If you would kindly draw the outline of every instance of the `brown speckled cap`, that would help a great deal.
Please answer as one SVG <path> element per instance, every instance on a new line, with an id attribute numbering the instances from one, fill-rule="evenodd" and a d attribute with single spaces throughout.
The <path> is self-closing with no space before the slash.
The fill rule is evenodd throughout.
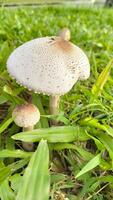
<path id="1" fill-rule="evenodd" d="M 59 37 L 54 36 L 35 39 L 25 43 L 13 51 L 9 57 L 7 63 L 7 68 L 11 76 L 17 80 L 17 82 L 31 90 L 35 91 L 33 92 L 41 93 L 49 95 L 62 95 L 68 92 L 78 80 L 84 80 L 88 78 L 90 74 L 90 67 L 88 59 L 84 52 L 80 48 L 69 41 L 70 37 L 70 32 L 65 29 L 60 33 Z"/>
<path id="2" fill-rule="evenodd" d="M 38 109 L 35 105 L 31 104 L 25 104 L 17 106 L 16 107 L 13 112 L 12 115 L 13 118 L 15 123 L 20 127 L 26 127 L 24 128 L 31 126 L 33 126 L 39 121 L 40 117 L 40 113 Z"/>

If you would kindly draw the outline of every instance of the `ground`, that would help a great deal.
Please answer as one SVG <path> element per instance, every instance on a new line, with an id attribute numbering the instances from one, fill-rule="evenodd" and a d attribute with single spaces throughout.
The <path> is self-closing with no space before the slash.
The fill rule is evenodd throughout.
<path id="1" fill-rule="evenodd" d="M 17 192 L 19 182 L 21 178 L 20 174 L 22 174 L 28 160 L 25 160 L 32 154 L 23 152 L 18 160 L 18 153 L 13 150 L 18 149 L 22 149 L 20 142 L 12 140 L 10 136 L 17 133 L 21 130 L 12 122 L 11 114 L 14 107 L 18 104 L 25 102 L 32 93 L 20 86 L 13 80 L 10 78 L 6 69 L 6 62 L 8 57 L 12 50 L 27 41 L 39 37 L 59 34 L 59 30 L 64 27 L 68 27 L 71 31 L 71 41 L 84 50 L 88 57 L 91 65 L 91 73 L 90 78 L 86 81 L 79 81 L 67 95 L 61 97 L 60 108 L 61 111 L 59 117 L 60 121 L 64 123 L 66 128 L 69 124 L 74 127 L 79 127 L 78 132 L 81 136 L 73 143 L 63 143 L 54 145 L 50 145 L 52 149 L 57 150 L 52 152 L 50 156 L 51 180 L 51 199 L 64 199 L 64 196 L 72 200 L 90 200 L 109 200 L 113 199 L 113 179 L 112 174 L 113 164 L 113 127 L 113 71 L 112 67 L 113 51 L 113 9 L 103 8 L 97 8 L 55 7 L 43 7 L 11 9 L 9 8 L 0 8 L 0 95 L 1 121 L 0 130 L 1 136 L 0 141 L 1 147 L 0 156 L 2 159 L 0 163 L 1 170 L 0 177 L 1 186 L 0 189 L 0 197 L 5 200 L 14 199 Z M 49 117 L 48 104 L 49 97 L 35 94 L 33 97 L 33 102 L 37 104 L 41 111 L 42 116 L 40 122 L 36 128 L 43 128 L 48 127 L 48 121 Z M 6 193 L 3 187 L 7 188 L 7 199 L 4 197 Z M 13 156 L 11 156 L 9 150 L 11 150 Z M 4 153 L 3 149 L 8 149 Z M 13 165 L 13 175 L 11 170 Z M 13 158 L 5 158 L 7 157 L 15 157 Z M 77 174 L 79 178 L 75 178 Z"/>

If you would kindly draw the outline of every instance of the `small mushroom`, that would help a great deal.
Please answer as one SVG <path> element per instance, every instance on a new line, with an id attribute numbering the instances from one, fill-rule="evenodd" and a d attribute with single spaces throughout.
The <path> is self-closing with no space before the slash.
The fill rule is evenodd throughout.
<path id="1" fill-rule="evenodd" d="M 13 110 L 12 115 L 13 118 L 16 125 L 20 126 L 18 127 L 23 127 L 23 131 L 28 131 L 33 130 L 34 127 L 39 120 L 40 118 L 40 113 L 38 109 L 35 105 L 29 103 L 27 104 L 19 105 Z M 30 143 L 26 142 L 23 142 L 22 145 L 25 150 L 29 151 L 33 150 L 33 143 L 29 142 Z"/>
<path id="2" fill-rule="evenodd" d="M 55 115 L 58 114 L 59 102 L 59 96 L 63 95 L 69 91 L 78 80 L 84 80 L 88 78 L 90 74 L 90 65 L 87 57 L 83 51 L 77 46 L 70 42 L 70 33 L 69 29 L 65 28 L 60 32 L 59 36 L 45 37 L 32 40 L 22 45 L 13 51 L 13 52 L 9 57 L 7 63 L 7 68 L 11 76 L 17 80 L 17 82 L 31 90 L 38 93 L 42 93 L 50 96 L 50 112 Z"/>

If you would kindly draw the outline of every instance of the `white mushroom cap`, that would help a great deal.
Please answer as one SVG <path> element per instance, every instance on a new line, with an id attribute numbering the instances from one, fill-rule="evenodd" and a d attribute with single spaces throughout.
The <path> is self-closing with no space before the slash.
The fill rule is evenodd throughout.
<path id="1" fill-rule="evenodd" d="M 25 104 L 17 106 L 16 107 L 13 112 L 12 115 L 13 118 L 15 123 L 20 127 L 24 127 L 24 128 L 28 127 L 33 126 L 39 121 L 40 117 L 40 113 L 38 109 L 35 105 L 31 104 L 27 103 L 29 104 Z"/>
<path id="2" fill-rule="evenodd" d="M 77 81 L 81 79 L 84 80 L 88 78 L 90 74 L 90 67 L 88 59 L 84 52 L 77 46 L 68 41 L 70 37 L 68 31 L 67 33 L 65 28 L 65 32 L 61 33 L 59 37 L 47 37 L 35 39 L 25 43 L 13 51 L 9 58 L 7 62 L 7 68 L 11 76 L 15 78 L 17 82 L 26 87 L 30 90 L 40 93 L 51 95 L 62 95 L 68 92 L 73 86 Z"/>

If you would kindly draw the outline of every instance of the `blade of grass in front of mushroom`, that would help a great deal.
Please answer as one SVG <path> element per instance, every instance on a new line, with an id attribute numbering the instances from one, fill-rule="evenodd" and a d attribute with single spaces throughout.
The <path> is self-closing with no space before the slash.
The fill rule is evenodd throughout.
<path id="1" fill-rule="evenodd" d="M 48 146 L 46 141 L 42 140 L 41 140 L 39 144 L 37 149 L 31 158 L 27 168 L 26 169 L 21 183 L 18 192 L 16 199 L 17 200 L 23 199 L 32 200 L 34 196 L 34 199 L 46 200 L 49 199 L 50 180 L 49 169 L 49 151 Z"/>
<path id="2" fill-rule="evenodd" d="M 67 142 L 71 142 L 79 140 L 79 141 L 83 141 L 88 139 L 89 137 L 87 135 L 85 128 L 81 128 L 77 126 L 76 127 L 68 126 L 60 126 L 58 127 L 44 128 L 40 129 L 36 129 L 32 131 L 28 132 L 24 132 L 13 135 L 12 138 L 16 140 L 19 140 L 27 142 L 37 142 L 41 140 L 42 138 L 46 140 L 51 143 L 55 143 L 60 142 L 60 143 Z"/>

